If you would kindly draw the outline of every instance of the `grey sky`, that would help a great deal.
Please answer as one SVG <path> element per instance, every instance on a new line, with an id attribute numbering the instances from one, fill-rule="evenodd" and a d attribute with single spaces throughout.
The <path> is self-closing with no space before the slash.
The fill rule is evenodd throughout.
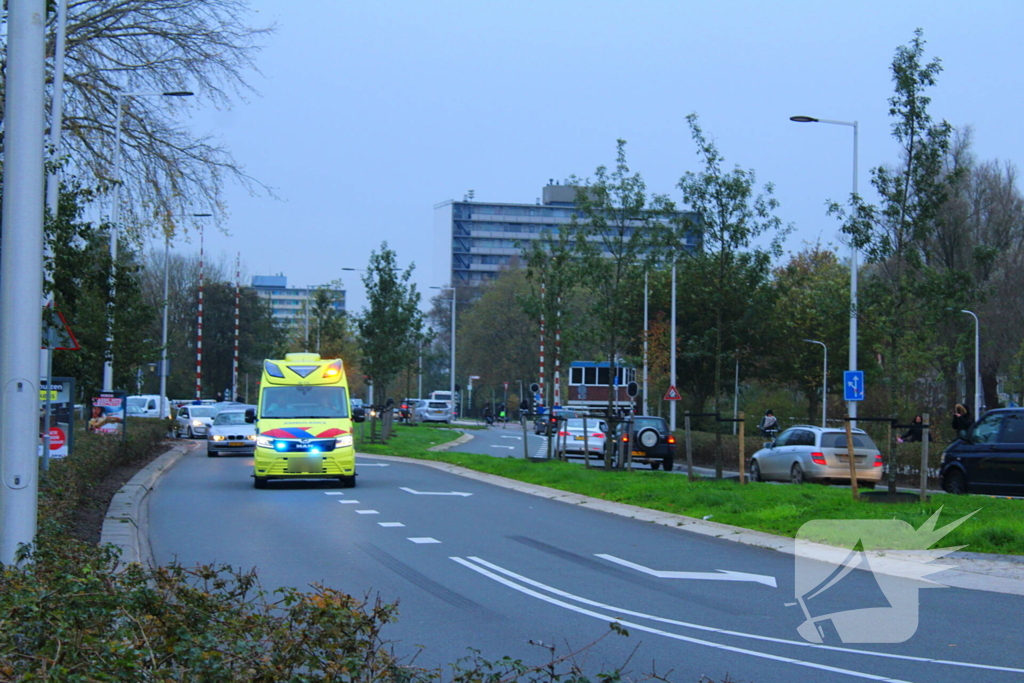
<path id="1" fill-rule="evenodd" d="M 251 77 L 261 94 L 227 112 L 198 111 L 184 124 L 223 139 L 251 174 L 276 190 L 282 201 L 228 188 L 229 236 L 208 233 L 208 252 L 232 261 L 239 250 L 248 274 L 285 273 L 291 285 L 319 284 L 342 275 L 340 267 L 364 267 L 371 251 L 387 240 L 403 265 L 415 261 L 418 286 L 439 285 L 431 259 L 433 204 L 474 191 L 477 200 L 533 203 L 548 179 L 591 175 L 598 164 L 613 164 L 616 138 L 625 138 L 631 168 L 644 176 L 650 191 L 680 196 L 674 185 L 686 170 L 700 170 L 684 117 L 696 110 L 706 132 L 714 136 L 728 164 L 756 170 L 759 182 L 774 182 L 782 219 L 796 227 L 786 246 L 792 252 L 815 240 L 838 245 L 837 222 L 823 213 L 826 199 L 846 199 L 852 183 L 852 130 L 847 127 L 789 122 L 797 114 L 860 122 L 860 189 L 870 196 L 870 168 L 898 160 L 886 100 L 893 94 L 889 68 L 895 48 L 909 42 L 916 27 L 924 28 L 928 58 L 939 56 L 945 68 L 933 93 L 932 114 L 957 126 L 972 125 L 977 158 L 1019 162 L 1024 152 L 1020 124 L 1024 53 L 1024 2 L 870 1 L 839 3 L 802 1 L 569 0 L 484 2 L 444 0 L 347 1 L 333 0 L 254 0 L 257 21 L 279 25 L 259 61 L 265 77 Z M 356 273 L 344 273 L 350 310 L 359 310 L 366 301 Z"/>

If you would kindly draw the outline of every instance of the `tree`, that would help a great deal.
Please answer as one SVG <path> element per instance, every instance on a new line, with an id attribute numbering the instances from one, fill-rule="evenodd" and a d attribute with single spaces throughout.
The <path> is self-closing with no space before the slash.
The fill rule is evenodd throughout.
<path id="1" fill-rule="evenodd" d="M 123 182 L 122 201 L 127 212 L 139 206 L 143 214 L 179 215 L 195 204 L 218 205 L 225 175 L 253 187 L 253 182 L 227 150 L 209 137 L 197 138 L 189 129 L 175 125 L 173 113 L 181 103 L 165 97 L 123 97 L 122 154 L 120 179 L 113 177 L 112 161 L 118 92 L 167 92 L 194 89 L 196 98 L 226 109 L 234 97 L 254 92 L 245 79 L 246 72 L 254 71 L 260 41 L 273 29 L 248 27 L 250 12 L 248 0 L 71 0 L 68 4 L 63 135 L 60 156 L 66 156 L 76 174 L 93 176 L 102 185 Z M 5 53 L 0 54 L 0 108 L 3 102 Z M 49 23 L 55 23 L 55 3 L 49 3 Z M 51 29 L 46 54 L 52 58 L 54 47 Z M 130 213 L 124 222 L 131 227 Z"/>
<path id="2" fill-rule="evenodd" d="M 419 311 L 420 295 L 411 279 L 414 266 L 410 265 L 405 271 L 399 272 L 396 261 L 396 254 L 384 241 L 379 251 L 372 252 L 363 280 L 369 305 L 357 322 L 363 359 L 363 369 L 371 377 L 378 392 L 378 401 L 384 401 L 392 384 L 404 368 L 416 359 L 422 334 L 423 314 Z"/>
<path id="3" fill-rule="evenodd" d="M 852 197 L 848 212 L 832 208 L 844 221 L 843 229 L 866 255 L 871 266 L 865 287 L 867 298 L 875 304 L 857 315 L 882 334 L 883 380 L 889 395 L 890 414 L 896 415 L 910 387 L 933 355 L 935 322 L 950 315 L 946 310 L 961 296 L 961 280 L 954 271 L 939 271 L 929 261 L 924 247 L 935 233 L 942 206 L 949 200 L 962 172 L 949 172 L 944 163 L 950 148 L 952 127 L 945 121 L 934 123 L 928 109 L 930 102 L 925 89 L 934 86 L 942 65 L 937 58 L 925 64 L 923 32 L 917 29 L 909 45 L 897 48 L 891 67 L 896 93 L 889 99 L 892 133 L 902 152 L 901 167 L 880 166 L 872 170 L 872 184 L 882 200 L 877 207 L 856 196 Z M 894 463 L 890 463 L 889 489 L 895 491 Z"/>
<path id="4" fill-rule="evenodd" d="M 53 297 L 55 308 L 63 314 L 79 341 L 81 349 L 77 351 L 55 351 L 53 362 L 54 376 L 75 376 L 81 396 L 88 396 L 101 389 L 104 363 L 107 355 L 108 309 L 113 311 L 114 344 L 110 351 L 114 360 L 114 387 L 135 387 L 135 373 L 139 366 L 154 362 L 159 356 L 159 337 L 153 338 L 149 331 L 157 313 L 143 298 L 137 254 L 129 241 L 121 239 L 114 275 L 116 305 L 111 307 L 109 238 L 106 226 L 98 226 L 83 220 L 83 215 L 94 194 L 87 190 L 73 186 L 60 194 L 57 217 L 47 217 L 46 236 L 52 254 L 47 263 L 52 273 L 52 280 L 48 287 Z"/>
<path id="5" fill-rule="evenodd" d="M 781 241 L 789 230 L 774 213 L 778 206 L 771 183 L 765 184 L 763 194 L 755 194 L 757 185 L 755 172 L 737 167 L 730 171 L 723 169 L 725 161 L 714 142 L 703 133 L 696 112 L 686 117 L 703 168 L 700 173 L 686 172 L 677 185 L 683 194 L 683 202 L 699 215 L 698 221 L 684 213 L 678 223 L 677 239 L 681 240 L 691 234 L 698 236 L 702 249 L 695 254 L 693 264 L 700 270 L 705 304 L 714 309 L 714 322 L 711 328 L 714 371 L 712 394 L 715 412 L 721 412 L 724 355 L 737 350 L 743 321 L 751 319 L 757 313 L 754 294 L 765 282 L 772 257 L 781 254 Z M 722 455 L 719 435 L 716 451 L 716 478 L 722 477 Z M 771 235 L 768 248 L 752 247 L 756 239 L 765 234 Z"/>
<path id="6" fill-rule="evenodd" d="M 664 224 L 674 212 L 671 203 L 662 195 L 648 196 L 645 183 L 639 173 L 631 174 L 625 155 L 625 141 L 620 139 L 617 143 L 616 167 L 610 172 L 605 166 L 598 166 L 593 181 L 574 178 L 573 182 L 578 185 L 576 200 L 577 211 L 569 228 L 573 237 L 580 283 L 592 298 L 591 316 L 602 345 L 602 355 L 609 363 L 609 395 L 607 409 L 610 416 L 614 409 L 614 381 L 619 360 L 626 350 L 626 344 L 636 344 L 636 336 L 629 331 L 638 291 L 642 294 L 642 264 L 655 262 L 659 257 L 657 233 L 665 230 Z"/>

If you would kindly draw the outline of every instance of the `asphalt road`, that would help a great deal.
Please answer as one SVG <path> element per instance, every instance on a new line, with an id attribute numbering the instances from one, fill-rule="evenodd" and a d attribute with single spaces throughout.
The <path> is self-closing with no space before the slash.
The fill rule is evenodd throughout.
<path id="1" fill-rule="evenodd" d="M 375 595 L 399 603 L 401 619 L 384 631 L 399 651 L 424 666 L 442 666 L 478 648 L 490 660 L 506 655 L 541 663 L 548 651 L 531 641 L 555 646 L 557 656 L 577 651 L 576 661 L 590 674 L 624 664 L 632 677 L 656 671 L 675 681 L 721 680 L 766 682 L 875 680 L 1000 682 L 1024 680 L 1024 654 L 1020 646 L 1023 597 L 956 589 L 920 590 L 920 626 L 908 642 L 886 645 L 845 645 L 832 635 L 827 648 L 810 645 L 796 633 L 805 616 L 795 602 L 794 560 L 788 555 L 562 503 L 450 474 L 421 464 L 360 457 L 358 488 L 342 490 L 326 482 L 272 482 L 269 491 L 252 489 L 250 458 L 209 459 L 202 451 L 186 457 L 160 480 L 149 501 L 150 538 L 156 561 L 187 564 L 222 562 L 244 568 L 257 567 L 265 588 L 322 583 L 358 595 Z M 861 608 L 880 592 L 871 572 L 854 571 L 842 579 L 842 590 L 830 590 L 826 613 Z M 614 618 L 626 627 L 628 637 L 609 632 Z"/>

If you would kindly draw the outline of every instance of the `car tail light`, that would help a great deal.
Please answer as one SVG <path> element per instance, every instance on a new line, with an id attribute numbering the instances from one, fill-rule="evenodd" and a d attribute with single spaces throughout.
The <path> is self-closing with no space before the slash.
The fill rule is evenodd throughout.
<path id="1" fill-rule="evenodd" d="M 566 431 L 559 431 L 558 433 L 558 437 L 559 436 L 565 437 L 570 436 L 570 433 Z"/>
<path id="2" fill-rule="evenodd" d="M 622 441 L 623 443 L 627 443 L 629 440 L 629 435 L 627 434 L 623 434 L 622 437 Z"/>
<path id="3" fill-rule="evenodd" d="M 667 438 L 667 443 L 671 445 L 676 443 L 676 440 L 674 436 L 675 435 L 669 434 Z"/>
<path id="4" fill-rule="evenodd" d="M 605 434 L 603 433 L 597 432 L 599 433 L 592 433 L 590 436 L 594 438 L 601 438 L 601 439 L 605 438 Z"/>
<path id="5" fill-rule="evenodd" d="M 819 465 L 826 465 L 826 462 L 824 454 L 819 452 L 810 453 L 812 462 Z"/>
<path id="6" fill-rule="evenodd" d="M 881 454 L 876 454 L 874 462 L 873 467 L 882 467 L 883 463 Z"/>

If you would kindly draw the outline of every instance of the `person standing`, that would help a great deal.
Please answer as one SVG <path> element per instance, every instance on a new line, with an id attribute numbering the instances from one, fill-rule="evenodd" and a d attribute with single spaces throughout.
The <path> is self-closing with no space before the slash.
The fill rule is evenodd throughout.
<path id="1" fill-rule="evenodd" d="M 759 424 L 758 427 L 762 436 L 769 437 L 774 436 L 778 431 L 778 420 L 774 415 L 772 410 L 768 409 Z"/>
<path id="2" fill-rule="evenodd" d="M 952 425 L 954 431 L 958 436 L 961 431 L 969 429 L 972 425 L 973 421 L 967 408 L 961 404 L 956 404 L 953 412 Z"/>
<path id="3" fill-rule="evenodd" d="M 897 439 L 899 443 L 910 443 L 921 442 L 923 439 L 923 418 L 920 414 L 915 416 L 907 432 Z"/>
<path id="4" fill-rule="evenodd" d="M 489 425 L 493 424 L 493 414 L 490 402 L 486 402 L 483 409 L 483 414 L 486 424 Z"/>

